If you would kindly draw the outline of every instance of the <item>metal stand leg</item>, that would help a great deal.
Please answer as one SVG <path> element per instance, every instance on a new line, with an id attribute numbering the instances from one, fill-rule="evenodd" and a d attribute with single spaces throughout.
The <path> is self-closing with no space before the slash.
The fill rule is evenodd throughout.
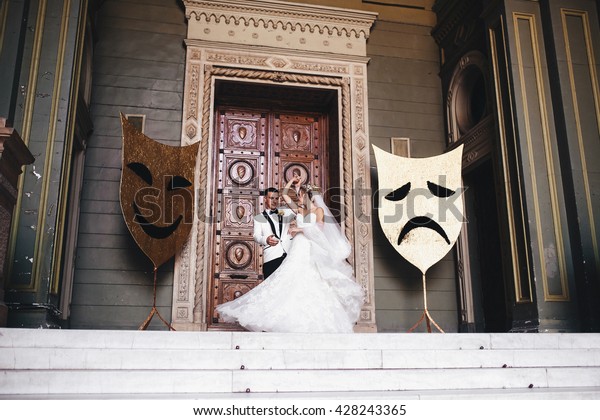
<path id="1" fill-rule="evenodd" d="M 427 308 L 426 285 L 426 277 L 424 272 L 422 277 L 423 285 L 424 307 L 423 313 L 420 318 L 407 332 L 413 332 L 416 327 L 425 319 L 426 321 L 427 330 L 430 334 L 432 331 L 430 322 L 442 333 L 445 333 L 440 326 L 434 321 L 429 312 Z"/>
<path id="2" fill-rule="evenodd" d="M 160 314 L 156 307 L 156 297 L 157 275 L 157 267 L 154 267 L 154 275 L 153 298 L 153 307 L 145 321 L 139 326 L 138 330 L 146 330 L 154 315 L 156 314 L 163 323 L 172 331 L 176 331 Z"/>

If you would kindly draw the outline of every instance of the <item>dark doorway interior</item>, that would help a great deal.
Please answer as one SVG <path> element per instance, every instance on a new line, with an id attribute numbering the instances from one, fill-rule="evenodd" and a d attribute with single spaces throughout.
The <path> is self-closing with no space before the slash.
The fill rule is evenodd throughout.
<path id="1" fill-rule="evenodd" d="M 497 210 L 498 206 L 494 184 L 494 178 L 493 165 L 490 159 L 487 159 L 464 175 L 464 183 L 467 188 L 466 201 L 468 217 L 469 251 L 471 259 L 471 265 L 470 269 L 473 289 L 476 319 L 476 328 L 478 332 L 507 332 L 511 326 L 507 316 L 506 293 L 503 273 L 499 223 Z"/>

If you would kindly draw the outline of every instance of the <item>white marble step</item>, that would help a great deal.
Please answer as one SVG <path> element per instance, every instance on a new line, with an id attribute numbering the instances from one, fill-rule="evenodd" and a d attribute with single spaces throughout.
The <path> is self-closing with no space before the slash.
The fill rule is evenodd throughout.
<path id="1" fill-rule="evenodd" d="M 98 348 L 147 349 L 236 349 L 340 349 L 364 350 L 433 349 L 442 350 L 457 349 L 600 349 L 600 334 L 491 334 L 487 333 L 475 334 L 400 333 L 390 334 L 297 334 L 230 332 L 187 332 L 88 330 L 52 330 L 12 329 L 0 328 L 0 347 Z"/>
<path id="2" fill-rule="evenodd" d="M 287 400 L 310 400 L 314 401 L 329 400 L 338 402 L 366 400 L 370 401 L 441 400 L 556 400 L 600 400 L 600 387 L 539 388 L 524 389 L 483 389 L 384 391 L 314 392 L 278 393 L 239 393 L 233 394 L 229 392 L 221 393 L 138 393 L 134 394 L 124 393 L 117 394 L 99 393 L 80 394 L 76 393 L 54 394 L 22 394 L 6 396 L 0 395 L 0 399 L 23 400 L 126 400 L 204 400 L 218 401 L 227 400 L 226 402 L 250 400 L 254 403 L 264 400 L 268 401 Z"/>
<path id="3" fill-rule="evenodd" d="M 257 393 L 338 392 L 372 392 L 432 390 L 503 389 L 526 390 L 530 388 L 600 388 L 600 368 L 587 368 L 451 369 L 346 370 L 240 370 L 236 371 L 216 370 L 101 370 L 74 371 L 68 370 L 9 370 L 0 372 L 0 390 L 2 394 L 118 394 L 187 393 Z"/>
<path id="4" fill-rule="evenodd" d="M 284 334 L 221 332 L 162 332 L 0 329 L 0 397 L 46 395 L 105 395 L 109 396 L 165 394 L 169 395 L 232 394 L 249 393 L 258 395 L 273 393 L 296 395 L 304 393 L 358 393 L 423 392 L 438 393 L 490 390 L 490 395 L 501 395 L 505 389 L 526 393 L 534 389 L 579 389 L 587 395 L 600 394 L 600 334 Z"/>
<path id="5" fill-rule="evenodd" d="M 0 348 L 0 369 L 38 370 L 57 369 L 85 370 L 146 369 L 191 369 L 236 370 L 303 369 L 322 370 L 345 369 L 392 369 L 411 368 L 415 369 L 456 368 L 577 367 L 600 366 L 600 349 L 576 349 L 567 351 L 554 349 L 530 350 L 347 350 L 205 350 L 170 349 L 29 348 Z"/>
<path id="6" fill-rule="evenodd" d="M 600 367 L 586 368 L 557 368 L 489 369 L 419 369 L 375 370 L 354 371 L 350 370 L 325 371 L 305 370 L 266 371 L 249 371 L 233 372 L 233 392 L 295 392 L 318 391 L 372 391 L 478 389 L 527 389 L 531 386 L 542 388 L 577 386 L 582 387 L 600 387 Z"/>

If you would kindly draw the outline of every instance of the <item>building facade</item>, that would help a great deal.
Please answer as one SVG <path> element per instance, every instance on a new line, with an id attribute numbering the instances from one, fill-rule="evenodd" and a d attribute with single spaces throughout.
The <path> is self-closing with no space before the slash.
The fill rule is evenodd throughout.
<path id="1" fill-rule="evenodd" d="M 446 332 L 571 332 L 600 330 L 600 234 L 594 225 L 600 209 L 598 162 L 600 158 L 599 9 L 594 0 L 406 0 L 402 1 L 156 0 L 4 0 L 0 1 L 0 113 L 34 157 L 18 179 L 12 216 L 1 220 L 5 252 L 2 280 L 8 327 L 90 329 L 136 329 L 147 316 L 153 302 L 152 265 L 127 231 L 119 201 L 122 143 L 119 113 L 126 114 L 148 137 L 173 146 L 200 143 L 195 182 L 197 209 L 188 243 L 158 270 L 156 308 L 179 330 L 219 330 L 236 328 L 221 322 L 213 307 L 250 289 L 260 281 L 261 250 L 251 240 L 252 214 L 262 209 L 260 194 L 295 171 L 323 187 L 354 249 L 349 261 L 368 296 L 356 331 L 399 332 L 408 330 L 419 318 L 424 303 L 420 272 L 400 257 L 385 239 L 378 222 L 377 172 L 371 144 L 405 157 L 430 157 L 464 144 L 463 175 L 466 222 L 455 249 L 427 272 L 429 311 Z M 149 328 L 161 329 L 165 326 L 154 319 Z"/>

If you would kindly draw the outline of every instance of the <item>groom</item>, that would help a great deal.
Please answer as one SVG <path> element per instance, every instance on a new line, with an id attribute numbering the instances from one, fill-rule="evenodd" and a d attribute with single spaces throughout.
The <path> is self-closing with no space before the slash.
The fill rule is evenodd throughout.
<path id="1" fill-rule="evenodd" d="M 259 244 L 263 246 L 263 269 L 264 279 L 266 279 L 279 267 L 287 255 L 291 242 L 292 238 L 288 233 L 289 225 L 294 215 L 293 211 L 289 208 L 283 209 L 278 209 L 279 201 L 279 191 L 275 188 L 271 187 L 266 190 L 264 198 L 264 211 L 254 217 L 254 240 Z"/>

